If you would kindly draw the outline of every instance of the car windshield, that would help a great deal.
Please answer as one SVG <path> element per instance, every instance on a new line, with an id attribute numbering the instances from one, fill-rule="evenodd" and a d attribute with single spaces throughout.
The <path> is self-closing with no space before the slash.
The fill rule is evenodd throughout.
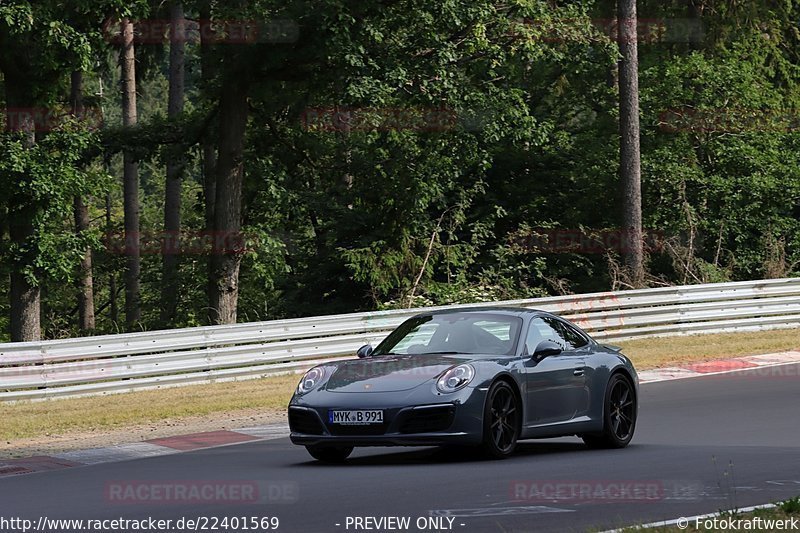
<path id="1" fill-rule="evenodd" d="M 514 355 L 522 323 L 521 318 L 509 314 L 465 312 L 428 315 L 415 317 L 403 323 L 374 350 L 373 355 L 402 354 L 440 354 L 444 353 L 465 354 Z"/>

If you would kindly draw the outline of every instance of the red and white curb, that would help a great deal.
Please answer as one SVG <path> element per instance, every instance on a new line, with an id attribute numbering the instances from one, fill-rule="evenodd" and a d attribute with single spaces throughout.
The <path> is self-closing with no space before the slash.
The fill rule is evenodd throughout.
<path id="1" fill-rule="evenodd" d="M 112 446 L 70 451 L 47 456 L 41 456 L 19 459 L 0 460 L 0 478 L 8 476 L 55 470 L 77 466 L 82 466 L 167 455 L 183 452 L 242 443 L 276 439 L 289 436 L 289 426 L 283 423 L 230 430 L 215 431 L 153 439 L 141 442 L 123 444 Z"/>
<path id="2" fill-rule="evenodd" d="M 763 374 L 758 369 L 788 365 L 800 363 L 800 350 L 793 350 L 784 352 L 710 361 L 704 362 L 687 364 L 679 367 L 668 367 L 638 372 L 640 383 L 649 383 L 697 377 L 735 372 L 750 371 L 759 376 Z M 792 377 L 800 377 L 796 371 Z M 781 373 L 776 371 L 776 376 Z"/>
<path id="3" fill-rule="evenodd" d="M 123 444 L 114 446 L 70 451 L 47 456 L 41 456 L 18 459 L 0 460 L 0 478 L 8 476 L 55 470 L 66 468 L 166 455 L 201 449 L 211 448 L 249 442 L 285 438 L 290 434 L 287 424 L 273 424 L 232 430 L 215 431 L 153 439 L 142 442 Z M 763 369 L 800 363 L 800 349 L 786 352 L 718 360 L 639 372 L 640 383 L 651 383 L 753 370 L 760 376 Z M 774 369 L 775 375 L 783 375 L 779 369 Z M 799 377 L 800 373 L 794 371 L 791 377 Z"/>

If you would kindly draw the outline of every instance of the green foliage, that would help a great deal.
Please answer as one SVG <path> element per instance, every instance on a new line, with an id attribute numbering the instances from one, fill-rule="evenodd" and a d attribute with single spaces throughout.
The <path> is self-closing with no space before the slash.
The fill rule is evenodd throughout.
<path id="1" fill-rule="evenodd" d="M 0 4 L 0 87 L 16 80 L 31 106 L 65 106 L 70 72 L 84 70 L 87 105 L 103 109 L 104 128 L 92 133 L 73 123 L 39 135 L 33 149 L 25 149 L 18 134 L 0 136 L 0 196 L 3 227 L 14 216 L 32 216 L 35 235 L 21 246 L 3 241 L 2 274 L 17 266 L 43 288 L 47 335 L 72 335 L 76 266 L 86 245 L 93 247 L 100 331 L 112 331 L 110 280 L 124 269 L 124 258 L 98 241 L 102 231 L 121 232 L 121 186 L 109 176 L 120 175 L 122 150 L 139 160 L 143 234 L 158 234 L 163 221 L 164 165 L 179 153 L 188 153 L 181 220 L 187 232 L 201 231 L 204 223 L 200 142 L 217 140 L 220 67 L 235 68 L 250 88 L 245 157 L 243 231 L 249 240 L 240 271 L 239 318 L 249 320 L 383 308 L 486 301 L 613 288 L 620 250 L 567 250 L 532 244 L 526 238 L 549 232 L 592 234 L 615 231 L 620 225 L 616 67 L 619 50 L 600 22 L 613 18 L 614 2 L 522 0 L 510 3 L 407 0 L 383 4 L 321 0 L 313 4 L 267 0 L 237 3 L 211 2 L 214 20 L 290 21 L 298 30 L 296 43 L 219 44 L 206 50 L 187 42 L 187 105 L 182 117 L 166 118 L 168 43 L 136 43 L 140 125 L 121 129 L 116 46 L 103 32 L 103 23 L 122 17 L 164 19 L 164 6 L 143 1 L 73 2 L 67 9 L 54 0 L 32 3 L 15 0 Z M 639 1 L 640 17 L 683 21 L 699 15 L 702 40 L 639 44 L 645 232 L 661 236 L 661 245 L 648 251 L 652 283 L 692 283 L 797 275 L 800 262 L 800 165 L 796 115 L 800 105 L 798 2 L 703 2 L 702 13 L 691 13 L 685 1 Z M 207 255 L 193 252 L 180 257 L 178 325 L 200 325 L 207 320 Z M 158 325 L 162 257 L 153 253 L 142 259 L 143 328 Z M 89 201 L 93 230 L 77 236 L 72 228 L 71 200 L 77 194 Z M 201 51 L 218 70 L 208 81 L 200 78 Z M 110 202 L 110 226 L 103 223 L 106 191 Z M 197 19 L 198 4 L 185 3 L 188 18 Z"/>
<path id="2" fill-rule="evenodd" d="M 63 129 L 49 134 L 32 148 L 25 148 L 20 134 L 7 133 L 0 136 L 0 195 L 8 199 L 6 216 L 10 219 L 16 217 L 30 217 L 33 225 L 33 236 L 24 243 L 10 243 L 4 252 L 5 260 L 18 263 L 31 284 L 38 285 L 43 276 L 62 281 L 70 280 L 76 265 L 87 246 L 99 247 L 99 232 L 94 231 L 78 234 L 64 223 L 64 214 L 71 212 L 74 197 L 95 194 L 110 186 L 110 176 L 93 168 L 83 168 L 77 164 L 81 154 L 97 141 L 97 135 L 67 124 Z"/>
<path id="3" fill-rule="evenodd" d="M 795 514 L 800 513 L 800 496 L 796 496 L 780 503 L 779 506 L 782 511 L 787 514 Z"/>
<path id="4" fill-rule="evenodd" d="M 796 91 L 793 86 L 775 87 L 774 46 L 761 33 L 755 32 L 741 34 L 738 40 L 711 54 L 698 52 L 670 58 L 642 73 L 644 122 L 650 125 L 643 148 L 649 223 L 681 237 L 680 244 L 694 249 L 690 268 L 699 279 L 712 282 L 721 278 L 713 273 L 723 269 L 729 273 L 723 278 L 744 279 L 787 276 L 800 258 L 796 246 L 800 221 L 797 216 L 797 207 L 800 203 L 800 177 L 795 114 Z"/>

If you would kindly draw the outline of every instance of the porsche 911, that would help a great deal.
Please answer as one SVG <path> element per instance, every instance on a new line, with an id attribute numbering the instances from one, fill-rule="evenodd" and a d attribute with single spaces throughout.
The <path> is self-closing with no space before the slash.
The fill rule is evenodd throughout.
<path id="1" fill-rule="evenodd" d="M 323 462 L 342 462 L 359 446 L 467 446 L 479 449 L 492 459 L 511 456 L 520 440 L 578 435 L 590 448 L 624 448 L 634 435 L 638 410 L 638 378 L 633 365 L 618 347 L 599 343 L 574 324 L 554 314 L 536 310 L 512 308 L 465 308 L 423 313 L 406 320 L 373 349 L 369 344 L 358 349 L 357 358 L 321 364 L 309 370 L 301 379 L 289 404 L 288 414 L 292 443 L 305 446 L 312 457 Z"/>

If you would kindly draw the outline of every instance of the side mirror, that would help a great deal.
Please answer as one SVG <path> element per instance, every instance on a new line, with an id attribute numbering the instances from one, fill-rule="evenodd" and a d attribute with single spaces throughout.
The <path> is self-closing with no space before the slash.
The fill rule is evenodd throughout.
<path id="1" fill-rule="evenodd" d="M 357 350 L 356 355 L 360 358 L 364 358 L 369 357 L 372 353 L 374 348 L 370 345 L 368 344 L 361 347 Z"/>
<path id="2" fill-rule="evenodd" d="M 533 360 L 540 361 L 547 357 L 551 356 L 558 355 L 562 352 L 561 346 L 554 342 L 549 340 L 544 340 L 539 343 L 534 351 Z"/>

